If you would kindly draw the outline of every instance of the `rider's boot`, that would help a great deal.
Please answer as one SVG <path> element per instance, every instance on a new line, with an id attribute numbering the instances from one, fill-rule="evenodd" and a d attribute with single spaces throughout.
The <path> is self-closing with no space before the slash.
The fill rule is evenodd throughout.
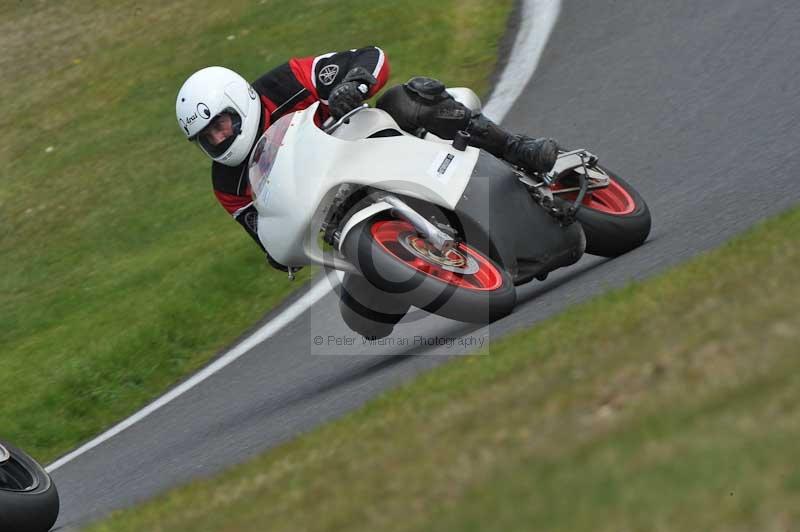
<path id="1" fill-rule="evenodd" d="M 377 107 L 389 112 L 403 130 L 422 135 L 426 130 L 444 139 L 453 140 L 458 131 L 463 130 L 470 134 L 470 144 L 486 151 L 497 157 L 531 172 L 546 172 L 552 168 L 558 155 L 558 145 L 553 139 L 543 138 L 537 139 L 523 135 L 511 134 L 506 131 L 480 113 L 476 114 L 447 93 L 444 84 L 432 78 L 417 77 L 410 80 L 406 84 L 389 88 L 377 102 Z"/>
<path id="2" fill-rule="evenodd" d="M 488 152 L 528 171 L 535 172 L 546 172 L 552 169 L 558 156 L 558 145 L 556 141 L 550 138 L 535 138 L 524 135 L 508 133 L 483 115 L 479 114 L 471 118 L 466 130 L 470 135 L 470 144 Z"/>

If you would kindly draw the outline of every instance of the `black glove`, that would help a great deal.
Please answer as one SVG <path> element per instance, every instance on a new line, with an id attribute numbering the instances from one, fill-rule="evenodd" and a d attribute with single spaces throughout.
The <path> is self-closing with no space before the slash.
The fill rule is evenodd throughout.
<path id="1" fill-rule="evenodd" d="M 362 104 L 372 86 L 377 83 L 377 79 L 363 67 L 357 67 L 350 70 L 341 83 L 336 86 L 331 92 L 328 99 L 328 104 L 332 117 L 337 120 Z"/>

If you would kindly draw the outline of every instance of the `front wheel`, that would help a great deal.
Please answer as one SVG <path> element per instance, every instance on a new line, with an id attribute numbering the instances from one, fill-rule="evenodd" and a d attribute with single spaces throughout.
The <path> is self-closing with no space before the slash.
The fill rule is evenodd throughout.
<path id="1" fill-rule="evenodd" d="M 463 243 L 443 254 L 434 249 L 423 237 L 419 236 L 411 224 L 403 220 L 372 218 L 353 228 L 344 241 L 342 251 L 356 265 L 367 280 L 380 290 L 394 294 L 398 299 L 432 313 L 460 321 L 479 323 L 488 323 L 511 313 L 516 301 L 516 292 L 509 274 L 482 253 Z"/>
<path id="2" fill-rule="evenodd" d="M 56 520 L 59 510 L 59 498 L 56 488 L 47 472 L 31 457 L 21 450 L 5 442 L 0 441 L 0 530 L 19 532 L 48 532 Z"/>
<path id="3" fill-rule="evenodd" d="M 583 227 L 586 238 L 586 253 L 606 257 L 617 257 L 643 244 L 651 230 L 651 217 L 649 209 L 641 195 L 627 182 L 613 173 L 603 169 L 609 180 L 607 187 L 590 191 L 586 194 L 576 217 Z M 565 200 L 574 201 L 578 192 L 570 192 L 556 196 Z M 559 184 L 553 187 L 554 192 L 558 192 Z"/>

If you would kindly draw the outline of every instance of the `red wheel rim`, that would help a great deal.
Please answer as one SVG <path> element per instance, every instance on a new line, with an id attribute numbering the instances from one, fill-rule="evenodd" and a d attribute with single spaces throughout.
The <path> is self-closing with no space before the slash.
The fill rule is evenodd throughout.
<path id="1" fill-rule="evenodd" d="M 618 183 L 613 178 L 609 178 L 608 186 L 600 189 L 588 191 L 583 201 L 581 206 L 594 210 L 608 214 L 620 216 L 630 214 L 635 210 L 636 206 L 635 202 L 628 192 Z M 558 195 L 566 200 L 573 201 L 577 198 L 578 192 L 570 192 Z M 553 186 L 553 191 L 556 191 L 563 186 L 558 183 Z"/>
<path id="2" fill-rule="evenodd" d="M 411 224 L 400 220 L 387 220 L 374 223 L 371 228 L 372 237 L 386 252 L 415 270 L 446 283 L 461 288 L 478 291 L 490 291 L 498 289 L 502 284 L 503 279 L 499 270 L 488 260 L 465 244 L 461 243 L 455 248 L 443 256 L 430 246 L 423 238 L 419 237 Z"/>

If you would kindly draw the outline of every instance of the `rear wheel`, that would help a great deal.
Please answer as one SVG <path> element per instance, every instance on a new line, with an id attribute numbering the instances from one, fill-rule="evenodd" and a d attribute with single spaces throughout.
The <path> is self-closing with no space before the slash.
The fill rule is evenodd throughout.
<path id="1" fill-rule="evenodd" d="M 373 285 L 383 291 L 395 294 L 398 299 L 433 313 L 460 321 L 486 323 L 507 315 L 512 311 L 516 300 L 516 292 L 509 274 L 483 254 L 463 242 L 445 253 L 440 253 L 415 231 L 411 224 L 402 220 L 372 218 L 358 225 L 348 234 L 343 246 L 343 251 Z"/>
<path id="2" fill-rule="evenodd" d="M 57 491 L 49 475 L 35 460 L 21 450 L 5 442 L 0 441 L 0 530 L 19 532 L 48 532 L 56 520 L 59 510 L 59 499 Z"/>
<path id="3" fill-rule="evenodd" d="M 609 183 L 607 187 L 587 192 L 576 217 L 583 227 L 587 242 L 586 253 L 607 257 L 619 256 L 643 244 L 649 234 L 651 226 L 651 217 L 649 209 L 641 195 L 628 183 L 618 176 L 604 169 L 609 179 Z M 569 192 L 556 196 L 564 200 L 574 201 L 577 197 L 577 192 Z M 564 185 L 557 183 L 553 188 L 554 193 Z"/>

